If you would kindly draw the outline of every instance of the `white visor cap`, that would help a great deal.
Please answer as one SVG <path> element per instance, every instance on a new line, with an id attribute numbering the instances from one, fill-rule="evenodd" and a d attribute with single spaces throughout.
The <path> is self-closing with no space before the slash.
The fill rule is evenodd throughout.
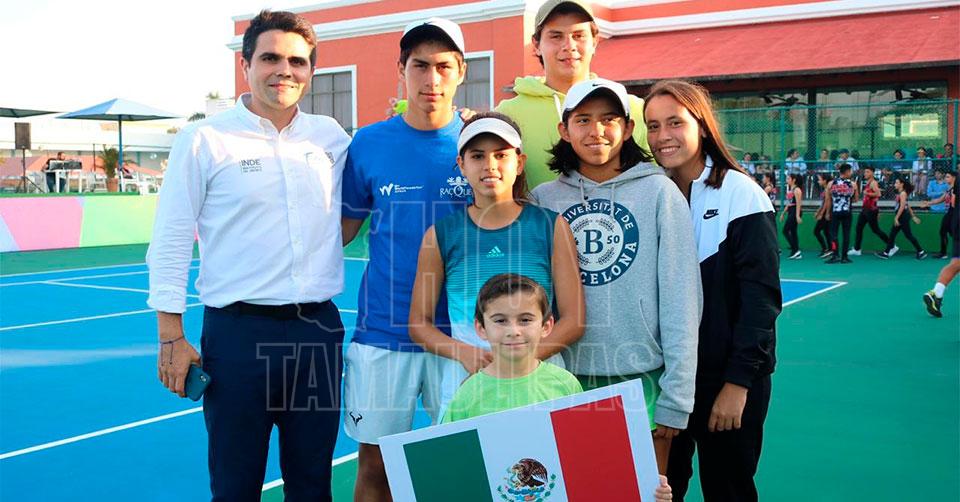
<path id="1" fill-rule="evenodd" d="M 504 121 L 497 118 L 487 117 L 476 120 L 467 125 L 461 132 L 459 136 L 457 147 L 458 154 L 462 154 L 464 147 L 473 139 L 477 136 L 483 134 L 492 134 L 502 139 L 514 148 L 522 148 L 522 144 L 520 135 L 511 125 Z"/>

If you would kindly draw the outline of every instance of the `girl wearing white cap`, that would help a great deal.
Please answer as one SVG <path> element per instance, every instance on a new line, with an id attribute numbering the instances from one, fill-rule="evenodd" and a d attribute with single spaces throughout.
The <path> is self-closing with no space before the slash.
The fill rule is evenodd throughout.
<path id="1" fill-rule="evenodd" d="M 478 113 L 466 122 L 459 136 L 457 164 L 473 191 L 471 206 L 455 211 L 429 228 L 423 238 L 413 291 L 409 324 L 411 338 L 425 349 L 444 358 L 440 407 L 441 417 L 462 381 L 491 362 L 490 346 L 476 334 L 474 327 L 475 304 L 478 292 L 485 282 L 498 273 L 509 272 L 527 276 L 544 287 L 559 316 L 552 333 L 538 348 L 537 358 L 563 366 L 559 353 L 583 334 L 584 316 L 583 294 L 578 276 L 576 247 L 568 224 L 555 213 L 526 203 L 525 158 L 517 125 L 506 116 L 495 112 Z M 452 338 L 437 329 L 434 313 L 443 293 L 447 299 Z"/>
<path id="2" fill-rule="evenodd" d="M 569 222 L 577 242 L 579 264 L 587 308 L 587 324 L 583 338 L 563 354 L 569 370 L 578 376 L 585 390 L 635 379 L 642 380 L 660 473 L 664 473 L 672 437 L 687 426 L 688 417 L 694 406 L 694 378 L 696 370 L 697 330 L 700 319 L 700 285 L 690 213 L 679 190 L 631 136 L 634 126 L 630 111 L 630 100 L 623 85 L 608 80 L 596 79 L 575 84 L 566 95 L 559 131 L 561 139 L 553 148 L 550 168 L 561 176 L 556 180 L 537 187 L 531 196 L 536 203 L 559 212 Z"/>

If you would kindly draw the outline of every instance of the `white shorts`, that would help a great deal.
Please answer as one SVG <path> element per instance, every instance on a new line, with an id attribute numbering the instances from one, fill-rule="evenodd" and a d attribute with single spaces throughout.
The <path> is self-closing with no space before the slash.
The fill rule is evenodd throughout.
<path id="1" fill-rule="evenodd" d="M 413 419 L 419 396 L 434 425 L 439 421 L 438 406 L 440 391 L 439 357 L 429 353 L 394 351 L 359 343 L 349 343 L 345 361 L 344 392 L 344 424 L 347 435 L 360 443 L 377 444 L 380 437 L 412 430 Z"/>

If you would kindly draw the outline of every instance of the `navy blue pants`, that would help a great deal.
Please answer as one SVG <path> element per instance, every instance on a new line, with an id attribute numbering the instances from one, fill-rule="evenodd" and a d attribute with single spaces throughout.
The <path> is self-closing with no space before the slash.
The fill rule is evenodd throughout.
<path id="1" fill-rule="evenodd" d="M 286 501 L 332 501 L 330 484 L 332 456 L 339 428 L 343 327 L 336 305 L 329 302 L 312 304 L 291 316 L 270 316 L 229 307 L 222 309 L 206 307 L 204 314 L 201 347 L 203 368 L 212 378 L 204 396 L 203 409 L 208 436 L 208 458 L 213 501 L 259 501 L 264 480 L 270 434 L 274 425 L 278 427 L 281 470 Z"/>

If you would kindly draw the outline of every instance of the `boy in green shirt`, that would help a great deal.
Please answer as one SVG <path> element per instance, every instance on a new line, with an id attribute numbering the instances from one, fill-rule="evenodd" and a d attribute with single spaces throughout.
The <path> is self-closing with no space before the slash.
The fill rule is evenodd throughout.
<path id="1" fill-rule="evenodd" d="M 479 336 L 490 344 L 494 362 L 465 380 L 455 394 L 442 421 L 450 422 L 537 403 L 581 392 L 582 388 L 576 377 L 562 368 L 539 360 L 535 356 L 540 340 L 550 334 L 554 321 L 545 290 L 541 285 L 526 276 L 506 273 L 494 276 L 485 283 L 478 294 L 475 311 L 475 328 Z"/>
<path id="2" fill-rule="evenodd" d="M 442 421 L 447 423 L 524 406 L 582 392 L 581 385 L 575 376 L 562 368 L 539 360 L 535 356 L 540 340 L 549 335 L 553 327 L 554 321 L 544 288 L 530 278 L 517 274 L 504 273 L 494 276 L 485 283 L 478 294 L 475 311 L 475 328 L 479 336 L 490 344 L 493 362 L 465 380 L 454 396 Z M 672 500 L 672 490 L 662 474 L 655 495 L 655 501 L 662 502 Z"/>

